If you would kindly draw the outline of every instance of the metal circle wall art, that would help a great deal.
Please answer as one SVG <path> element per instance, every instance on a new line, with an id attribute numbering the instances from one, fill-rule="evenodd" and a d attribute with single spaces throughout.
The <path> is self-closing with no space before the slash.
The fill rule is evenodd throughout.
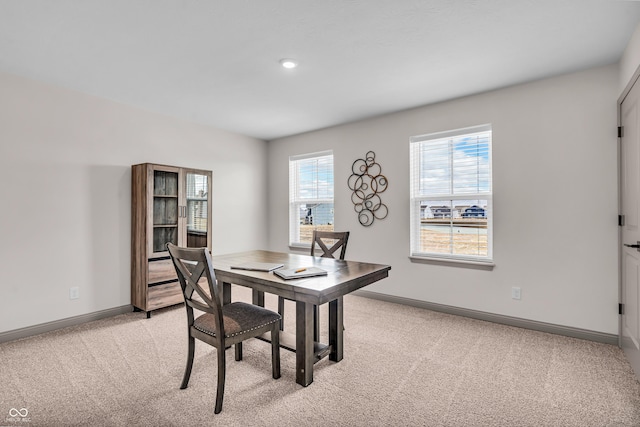
<path id="1" fill-rule="evenodd" d="M 388 209 L 386 205 L 382 203 L 380 196 L 388 187 L 388 180 L 382 173 L 380 164 L 375 161 L 375 153 L 372 151 L 368 151 L 364 159 L 356 159 L 352 165 L 352 174 L 348 180 L 348 186 L 353 192 L 351 196 L 351 200 L 354 205 L 354 209 L 358 215 L 358 219 L 361 225 L 367 227 L 373 224 L 375 219 L 381 220 L 387 217 L 388 213 Z"/>

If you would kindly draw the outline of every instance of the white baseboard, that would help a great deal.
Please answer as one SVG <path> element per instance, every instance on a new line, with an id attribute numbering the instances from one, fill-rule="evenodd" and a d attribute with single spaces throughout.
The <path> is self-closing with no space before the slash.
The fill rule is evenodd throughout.
<path id="1" fill-rule="evenodd" d="M 71 326 L 118 315 L 133 311 L 131 304 L 95 312 L 63 319 L 23 328 L 0 333 L 0 343 L 16 340 Z"/>
<path id="2" fill-rule="evenodd" d="M 495 314 L 440 304 L 372 292 L 360 289 L 352 293 L 353 295 L 395 303 L 417 307 L 449 314 L 472 318 L 485 321 L 560 335 L 603 343 L 618 346 L 618 335 L 611 334 L 558 325 L 542 322 Z"/>

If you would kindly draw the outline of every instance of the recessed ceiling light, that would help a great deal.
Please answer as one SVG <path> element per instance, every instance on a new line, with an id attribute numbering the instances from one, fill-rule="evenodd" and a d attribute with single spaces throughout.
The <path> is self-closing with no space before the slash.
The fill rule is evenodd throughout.
<path id="1" fill-rule="evenodd" d="M 292 59 L 282 59 L 281 58 L 280 63 L 284 68 L 291 69 L 296 68 L 298 64 L 296 60 Z"/>

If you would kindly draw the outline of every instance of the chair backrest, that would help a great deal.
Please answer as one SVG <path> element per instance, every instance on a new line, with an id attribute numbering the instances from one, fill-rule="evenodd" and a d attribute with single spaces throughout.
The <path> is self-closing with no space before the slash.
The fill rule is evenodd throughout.
<path id="1" fill-rule="evenodd" d="M 216 331 L 224 331 L 221 303 L 221 295 L 212 266 L 211 256 L 207 248 L 182 248 L 167 242 L 167 247 L 175 268 L 183 292 L 189 325 L 193 325 L 194 317 L 193 312 L 194 308 L 214 315 Z M 208 291 L 202 288 L 200 281 L 205 276 L 208 286 Z M 216 334 L 217 338 L 224 339 L 224 334 Z M 197 295 L 199 299 L 193 298 Z"/>
<path id="2" fill-rule="evenodd" d="M 311 255 L 314 256 L 316 243 L 322 251 L 321 257 L 335 258 L 334 254 L 338 249 L 342 249 L 339 256 L 339 260 L 344 260 L 348 240 L 349 236 L 349 232 L 331 232 L 314 230 L 311 248 Z M 331 247 L 328 247 L 325 240 L 330 240 L 335 241 Z"/>

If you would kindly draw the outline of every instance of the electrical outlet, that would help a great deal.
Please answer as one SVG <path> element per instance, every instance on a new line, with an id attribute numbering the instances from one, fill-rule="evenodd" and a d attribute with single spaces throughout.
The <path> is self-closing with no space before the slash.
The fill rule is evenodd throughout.
<path id="1" fill-rule="evenodd" d="M 69 299 L 73 300 L 74 299 L 79 299 L 80 295 L 79 294 L 79 287 L 71 287 L 69 290 Z"/>
<path id="2" fill-rule="evenodd" d="M 511 296 L 512 294 L 512 299 L 519 300 L 521 299 L 521 288 L 519 287 L 512 287 Z"/>

